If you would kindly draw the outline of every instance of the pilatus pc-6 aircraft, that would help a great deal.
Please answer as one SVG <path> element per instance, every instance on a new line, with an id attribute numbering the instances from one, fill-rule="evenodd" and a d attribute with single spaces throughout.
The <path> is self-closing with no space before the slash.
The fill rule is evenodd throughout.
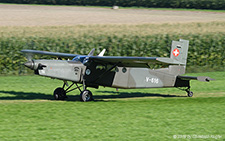
<path id="1" fill-rule="evenodd" d="M 179 41 L 172 41 L 171 51 L 170 58 L 162 57 L 131 57 L 109 56 L 103 56 L 105 52 L 105 48 L 98 56 L 94 56 L 94 49 L 87 55 L 79 55 L 63 53 L 49 52 L 45 51 L 29 50 L 20 51 L 28 55 L 33 54 L 49 55 L 62 58 L 74 58 L 71 60 L 34 60 L 28 57 L 28 61 L 24 65 L 29 68 L 33 70 L 35 74 L 52 78 L 63 80 L 63 86 L 55 89 L 54 94 L 54 98 L 57 100 L 63 100 L 67 98 L 66 94 L 76 89 L 80 90 L 80 100 L 85 102 L 93 100 L 92 92 L 88 90 L 87 87 L 91 87 L 98 88 L 99 86 L 119 88 L 127 89 L 146 88 L 152 88 L 175 87 L 180 88 L 186 91 L 188 96 L 192 98 L 193 93 L 190 89 L 190 80 L 196 80 L 208 82 L 213 79 L 206 77 L 199 76 L 199 77 L 186 76 L 182 76 L 185 72 L 188 51 L 189 41 L 180 39 Z M 167 68 L 154 69 L 150 69 L 150 64 L 167 64 Z M 69 87 L 67 81 L 71 81 L 72 83 Z M 72 86 L 77 86 L 73 89 Z M 67 88 L 64 87 L 67 85 Z"/>

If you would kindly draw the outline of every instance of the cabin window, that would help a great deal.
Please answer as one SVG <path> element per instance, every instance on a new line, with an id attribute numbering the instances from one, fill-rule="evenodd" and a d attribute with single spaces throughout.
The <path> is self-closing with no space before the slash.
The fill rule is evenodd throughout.
<path id="1" fill-rule="evenodd" d="M 96 68 L 96 70 L 106 70 L 106 66 L 102 65 L 97 65 Z"/>
<path id="2" fill-rule="evenodd" d="M 114 67 L 111 71 L 112 72 L 119 72 L 119 71 L 118 67 Z M 112 67 L 111 65 L 110 67 Z"/>

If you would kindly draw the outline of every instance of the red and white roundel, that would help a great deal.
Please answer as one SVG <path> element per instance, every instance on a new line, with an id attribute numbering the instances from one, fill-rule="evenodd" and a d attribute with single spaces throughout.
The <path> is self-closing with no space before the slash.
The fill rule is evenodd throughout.
<path id="1" fill-rule="evenodd" d="M 172 51 L 174 52 L 172 52 L 175 57 L 179 56 L 180 52 L 177 48 Z"/>

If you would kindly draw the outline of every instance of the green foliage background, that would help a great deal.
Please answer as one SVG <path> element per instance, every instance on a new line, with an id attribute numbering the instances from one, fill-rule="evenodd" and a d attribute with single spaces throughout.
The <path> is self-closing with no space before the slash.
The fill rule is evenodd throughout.
<path id="1" fill-rule="evenodd" d="M 4 36 L 5 35 L 0 36 L 0 45 L 1 49 L 0 56 L 0 74 L 16 74 L 27 73 L 22 63 L 26 62 L 26 59 L 20 51 L 20 50 L 25 49 L 31 49 L 48 51 L 59 52 L 63 52 L 77 54 L 87 54 L 93 48 L 97 49 L 96 54 L 100 52 L 104 47 L 107 51 L 106 55 L 111 56 L 152 56 L 169 57 L 170 53 L 170 48 L 172 40 L 186 39 L 190 41 L 188 58 L 187 67 L 189 72 L 204 71 L 209 71 L 224 70 L 225 62 L 225 46 L 225 32 L 217 33 L 213 33 L 195 34 L 191 33 L 185 34 L 156 34 L 152 35 L 138 34 L 122 34 L 112 33 L 108 34 L 106 33 L 96 34 L 88 32 L 90 33 L 85 33 L 79 34 L 72 36 L 68 36 L 65 32 L 65 35 L 60 34 L 51 36 L 42 34 L 33 36 L 18 35 Z"/>
<path id="2" fill-rule="evenodd" d="M 41 4 L 60 5 L 76 5 L 87 6 L 85 5 L 94 6 L 111 6 L 116 5 L 126 7 L 134 7 L 132 6 L 139 7 L 147 7 L 166 8 L 185 8 L 204 9 L 210 9 L 221 10 L 225 10 L 225 4 L 224 0 L 0 0 L 1 3 L 9 3 L 28 4 Z"/>

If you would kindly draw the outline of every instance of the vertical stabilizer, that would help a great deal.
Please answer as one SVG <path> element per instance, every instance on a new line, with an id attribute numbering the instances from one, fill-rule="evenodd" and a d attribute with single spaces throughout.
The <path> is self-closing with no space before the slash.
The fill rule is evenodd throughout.
<path id="1" fill-rule="evenodd" d="M 185 73 L 185 71 L 187 59 L 189 43 L 189 42 L 190 41 L 181 39 L 178 41 L 172 41 L 171 50 L 170 58 L 171 58 L 182 63 L 182 64 L 186 64 L 185 65 L 171 65 L 169 66 L 169 70 L 171 74 L 180 75 Z"/>
<path id="2" fill-rule="evenodd" d="M 178 41 L 172 41 L 171 51 L 170 58 L 174 59 L 175 60 L 184 63 L 182 64 L 186 64 L 188 51 L 189 42 L 190 41 L 181 39 Z"/>

